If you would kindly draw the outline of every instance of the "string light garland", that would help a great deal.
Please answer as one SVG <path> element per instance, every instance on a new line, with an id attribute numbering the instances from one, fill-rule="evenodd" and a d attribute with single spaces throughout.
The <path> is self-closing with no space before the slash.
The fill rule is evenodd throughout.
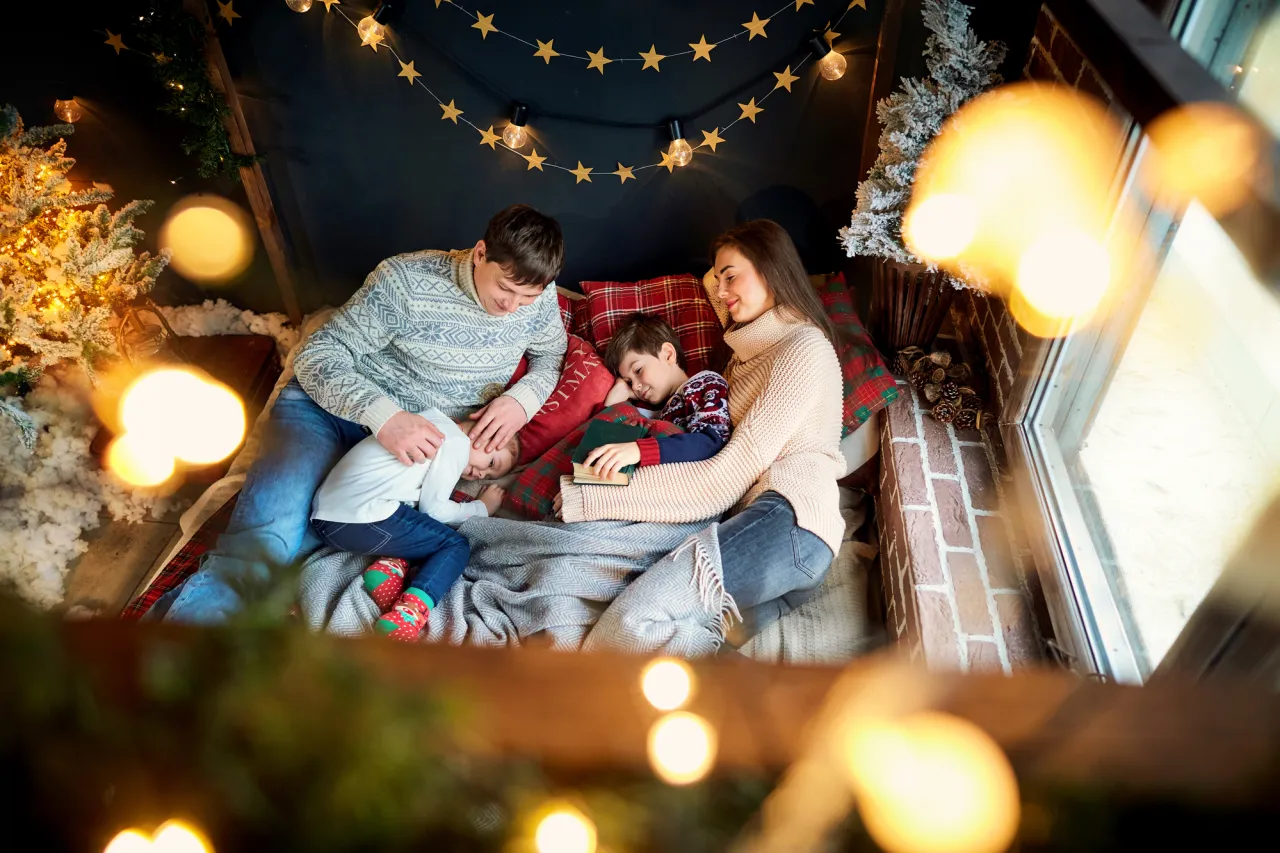
<path id="1" fill-rule="evenodd" d="M 815 5 L 814 0 L 789 0 L 763 18 L 753 10 L 751 20 L 743 23 L 731 34 L 710 43 L 703 33 L 697 42 L 687 42 L 689 47 L 669 54 L 659 53 L 654 43 L 647 51 L 622 52 L 612 57 L 607 57 L 604 45 L 595 51 L 587 50 L 585 54 L 559 51 L 554 48 L 555 37 L 545 41 L 535 38 L 531 40 L 519 34 L 502 29 L 494 24 L 495 13 L 484 14 L 452 0 L 434 0 L 437 10 L 445 3 L 460 12 L 473 22 L 470 27 L 479 31 L 482 38 L 487 40 L 488 35 L 497 34 L 532 49 L 534 58 L 544 60 L 544 65 L 550 65 L 553 58 L 561 58 L 586 62 L 586 69 L 604 74 L 606 65 L 614 63 L 642 63 L 639 69 L 660 72 L 660 64 L 663 60 L 690 57 L 692 62 L 701 60 L 711 63 L 711 51 L 718 46 L 746 36 L 748 43 L 758 37 L 768 39 L 767 26 L 772 20 L 788 12 L 799 13 L 804 5 Z M 845 8 L 845 13 L 855 8 L 866 10 L 865 0 L 854 0 Z M 340 5 L 337 0 L 333 0 L 334 5 Z"/>
<path id="2" fill-rule="evenodd" d="M 483 128 L 469 120 L 453 98 L 447 102 L 424 82 L 413 61 L 406 62 L 395 48 L 385 41 L 385 32 L 377 19 L 379 12 L 391 4 L 381 2 L 374 14 L 357 21 L 341 7 L 341 0 L 321 0 L 329 13 L 337 6 L 337 13 L 358 32 L 362 45 L 370 46 L 375 53 L 381 44 L 401 67 L 397 76 L 405 78 L 410 85 L 421 87 L 442 109 L 441 120 L 448 120 L 459 126 L 463 123 L 480 135 L 480 143 L 497 152 L 498 146 L 526 160 L 526 171 L 553 169 L 575 176 L 575 185 L 594 182 L 591 176 L 596 169 L 577 160 L 574 168 L 553 162 L 533 147 L 527 155 L 520 151 L 528 137 L 528 106 L 518 103 L 513 106 L 512 118 L 499 136 L 492 125 Z M 824 49 L 819 63 L 834 55 L 843 63 L 843 58 L 829 44 L 838 34 L 833 30 L 854 7 L 865 8 L 865 0 L 854 0 L 840 17 L 826 26 L 823 35 L 814 37 L 810 44 L 812 55 L 803 55 L 793 68 L 789 63 L 782 72 L 773 72 L 776 79 L 774 86 L 758 98 L 754 96 L 744 103 L 739 103 L 740 116 L 725 126 L 701 131 L 704 140 L 695 146 L 685 140 L 682 123 L 677 119 L 669 120 L 667 129 L 672 141 L 658 162 L 631 167 L 617 161 L 618 168 L 609 174 L 618 178 L 620 184 L 636 179 L 635 172 L 664 167 L 670 172 L 691 162 L 694 153 L 704 148 L 716 154 L 718 145 L 726 141 L 722 135 L 745 119 L 755 123 L 758 115 L 764 111 L 763 103 L 780 88 L 790 94 L 791 84 L 801 79 L 792 71 L 798 71 L 812 58 L 818 56 L 812 41 L 820 43 Z M 603 65 L 615 61 L 605 58 L 603 46 L 598 52 L 592 52 L 589 67 L 597 67 L 603 75 Z M 539 49 L 548 63 L 553 55 L 559 56 L 551 47 L 553 41 L 539 42 Z M 653 66 L 666 57 L 654 54 Z M 796 11 L 807 2 L 794 0 Z M 437 7 L 452 0 L 437 0 Z M 710 44 L 705 47 L 708 53 L 717 44 Z"/>

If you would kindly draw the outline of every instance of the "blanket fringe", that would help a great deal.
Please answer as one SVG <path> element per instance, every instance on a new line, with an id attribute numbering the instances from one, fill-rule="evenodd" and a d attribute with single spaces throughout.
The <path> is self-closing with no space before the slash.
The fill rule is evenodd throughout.
<path id="1" fill-rule="evenodd" d="M 700 540 L 696 535 L 691 537 L 671 554 L 673 559 L 680 557 L 686 549 L 693 547 L 693 577 L 701 604 L 710 613 L 718 614 L 718 618 L 712 629 L 717 645 L 723 643 L 734 622 L 742 622 L 742 617 L 734 599 L 724 587 L 722 574 Z"/>

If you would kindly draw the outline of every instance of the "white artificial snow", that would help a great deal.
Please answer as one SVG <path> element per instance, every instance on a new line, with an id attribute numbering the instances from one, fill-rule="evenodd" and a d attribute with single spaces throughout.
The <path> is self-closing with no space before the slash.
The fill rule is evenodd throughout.
<path id="1" fill-rule="evenodd" d="M 252 334 L 269 336 L 276 340 L 277 349 L 282 361 L 297 343 L 299 332 L 290 325 L 287 317 L 280 313 L 257 314 L 251 311 L 240 309 L 223 299 L 205 300 L 202 304 L 173 307 L 159 306 L 166 320 L 177 335 L 196 337 L 219 335 L 239 335 Z"/>

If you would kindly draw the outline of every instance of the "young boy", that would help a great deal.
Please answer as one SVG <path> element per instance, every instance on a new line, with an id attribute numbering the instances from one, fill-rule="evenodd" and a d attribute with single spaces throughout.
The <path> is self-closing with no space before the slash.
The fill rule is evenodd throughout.
<path id="1" fill-rule="evenodd" d="M 519 433 L 513 433 L 506 445 L 492 452 L 472 446 L 469 437 L 475 421 L 453 421 L 434 408 L 419 413 L 445 436 L 433 460 L 406 466 L 371 435 L 358 443 L 334 466 L 314 497 L 311 524 L 328 545 L 354 553 L 381 556 L 362 575 L 365 589 L 384 614 L 375 624 L 375 630 L 393 639 L 412 642 L 419 638 L 429 614 L 465 569 L 471 552 L 466 538 L 448 525 L 460 524 L 469 518 L 494 514 L 506 493 L 496 486 L 487 486 L 476 501 L 457 503 L 450 499 L 458 480 L 494 479 L 514 469 L 519 453 Z"/>
<path id="2" fill-rule="evenodd" d="M 587 455 L 586 463 L 606 476 L 632 464 L 643 466 L 677 462 L 699 461 L 715 455 L 728 440 L 730 431 L 727 382 L 721 374 L 708 370 L 689 377 L 683 368 L 684 357 L 679 341 L 670 325 L 659 316 L 637 313 L 629 316 L 611 339 L 604 356 L 605 364 L 620 377 L 604 403 L 610 406 L 633 398 L 658 410 L 656 417 L 685 429 L 685 434 L 600 446 Z"/>

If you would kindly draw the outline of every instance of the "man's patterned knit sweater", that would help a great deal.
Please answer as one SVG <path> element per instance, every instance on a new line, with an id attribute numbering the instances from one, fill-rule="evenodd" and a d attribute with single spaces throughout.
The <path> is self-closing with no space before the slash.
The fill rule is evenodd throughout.
<path id="1" fill-rule="evenodd" d="M 529 354 L 529 373 L 504 393 L 520 402 L 530 420 L 552 392 L 559 377 L 567 340 L 553 283 L 533 302 L 504 317 L 489 315 L 477 300 L 470 249 L 451 252 L 425 251 L 397 256 L 383 261 L 370 273 L 361 289 L 300 347 L 294 365 L 299 384 L 319 405 L 336 416 L 367 426 L 374 435 L 396 412 L 436 408 L 452 418 L 461 417 L 490 399 L 510 380 L 522 355 Z"/>

